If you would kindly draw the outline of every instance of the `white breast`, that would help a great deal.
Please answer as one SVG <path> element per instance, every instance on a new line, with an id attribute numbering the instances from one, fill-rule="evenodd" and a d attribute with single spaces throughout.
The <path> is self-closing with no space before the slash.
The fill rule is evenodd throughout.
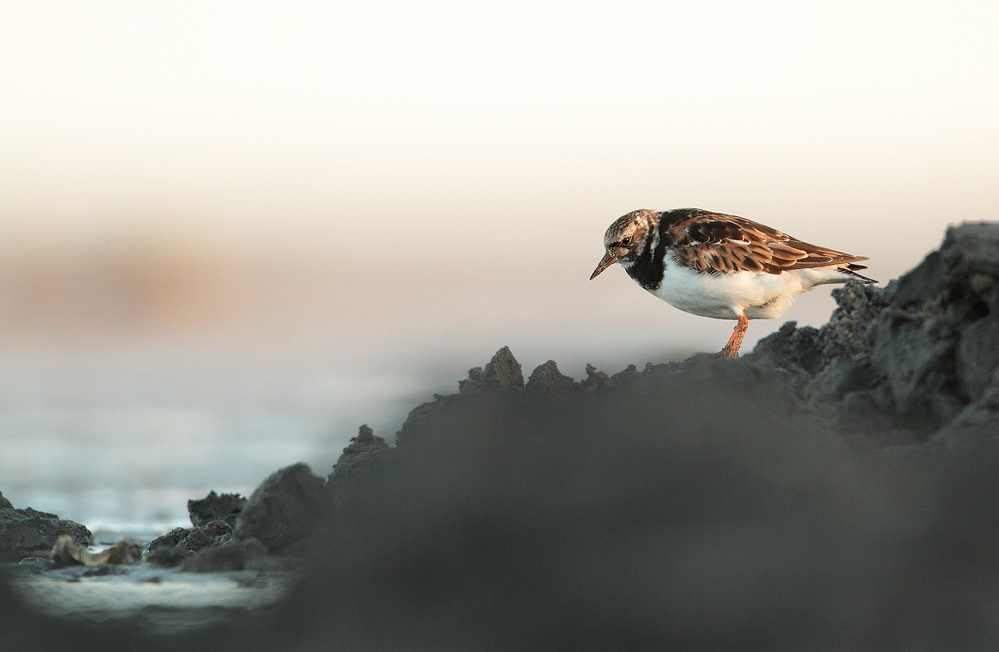
<path id="1" fill-rule="evenodd" d="M 822 268 L 788 271 L 777 274 L 744 271 L 713 275 L 699 273 L 679 264 L 671 253 L 668 258 L 662 285 L 650 292 L 676 308 L 695 315 L 723 319 L 735 319 L 741 314 L 750 319 L 773 319 L 784 313 L 793 302 L 795 296 L 811 289 L 819 284 L 845 282 L 850 276 L 834 268 Z"/>

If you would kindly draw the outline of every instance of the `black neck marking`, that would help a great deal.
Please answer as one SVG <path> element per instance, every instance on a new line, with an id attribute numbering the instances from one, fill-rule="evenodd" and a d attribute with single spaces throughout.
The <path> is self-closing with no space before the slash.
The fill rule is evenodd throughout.
<path id="1" fill-rule="evenodd" d="M 650 228 L 642 250 L 636 255 L 632 265 L 627 268 L 627 273 L 646 290 L 654 290 L 660 287 L 664 278 L 665 264 L 665 251 L 668 244 L 666 234 L 662 231 L 664 214 L 661 213 L 659 222 Z M 657 243 L 653 250 L 653 242 Z"/>

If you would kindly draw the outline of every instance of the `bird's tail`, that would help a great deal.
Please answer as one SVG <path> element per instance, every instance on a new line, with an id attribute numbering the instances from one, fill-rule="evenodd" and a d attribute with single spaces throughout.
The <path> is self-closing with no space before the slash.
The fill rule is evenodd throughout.
<path id="1" fill-rule="evenodd" d="M 871 284 L 879 283 L 877 281 L 857 273 L 857 270 L 867 269 L 866 266 L 851 263 L 840 267 L 839 266 L 838 270 L 853 277 L 857 278 L 866 283 Z"/>

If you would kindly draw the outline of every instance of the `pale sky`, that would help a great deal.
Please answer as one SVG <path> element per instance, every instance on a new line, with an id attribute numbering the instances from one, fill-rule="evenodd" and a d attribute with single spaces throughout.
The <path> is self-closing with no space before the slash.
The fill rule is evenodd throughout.
<path id="1" fill-rule="evenodd" d="M 602 227 L 631 208 L 697 205 L 766 221 L 806 239 L 838 231 L 812 222 L 834 218 L 851 228 L 931 228 L 934 242 L 949 207 L 996 212 L 999 129 L 999 6 L 994 2 L 657 2 L 651 3 L 243 2 L 4 2 L 0 7 L 0 228 L 19 231 L 29 220 L 59 230 L 110 220 L 193 220 L 268 232 L 274 223 L 341 234 L 350 219 L 376 218 L 410 236 L 453 226 L 472 236 L 480 226 L 508 243 L 543 217 L 580 244 L 598 240 Z M 839 246 L 863 249 L 864 240 L 846 236 Z"/>
<path id="2" fill-rule="evenodd" d="M 535 275 L 559 292 L 569 278 L 581 301 L 604 301 L 628 279 L 583 283 L 601 255 L 602 232 L 613 219 L 632 209 L 694 206 L 749 217 L 814 243 L 871 257 L 871 275 L 886 281 L 916 264 L 955 221 L 999 218 L 999 4 L 992 2 L 519 2 L 497 3 L 421 2 L 3 2 L 0 8 L 0 255 L 70 244 L 117 243 L 168 235 L 256 253 L 301 248 L 348 266 L 383 267 L 405 281 L 414 266 L 435 267 L 444 286 L 452 268 L 488 274 L 501 286 L 505 269 Z"/>

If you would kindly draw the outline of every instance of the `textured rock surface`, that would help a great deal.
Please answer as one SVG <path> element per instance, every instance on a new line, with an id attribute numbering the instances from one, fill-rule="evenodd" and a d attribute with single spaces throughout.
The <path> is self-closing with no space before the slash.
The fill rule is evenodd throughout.
<path id="1" fill-rule="evenodd" d="M 60 519 L 57 515 L 38 511 L 31 508 L 16 509 L 4 498 L 0 503 L 0 563 L 18 562 L 23 558 L 40 556 L 47 557 L 60 536 L 68 535 L 74 543 L 85 546 L 89 544 L 92 533 L 84 526 L 74 522 Z"/>
<path id="2" fill-rule="evenodd" d="M 350 444 L 344 448 L 329 477 L 329 482 L 340 481 L 370 465 L 376 456 L 389 448 L 384 438 L 375 435 L 372 429 L 366 425 L 361 425 L 357 436 L 350 439 Z"/>
<path id="3" fill-rule="evenodd" d="M 526 385 L 526 389 L 532 391 L 557 391 L 561 390 L 565 391 L 574 389 L 575 382 L 573 378 L 562 374 L 559 370 L 556 362 L 552 360 L 548 361 L 534 369 Z"/>
<path id="4" fill-rule="evenodd" d="M 524 388 L 524 383 L 521 365 L 517 361 L 508 347 L 502 347 L 494 356 L 484 369 L 477 367 L 470 369 L 468 380 L 459 381 L 459 393 L 469 393 L 490 390 Z"/>
<path id="5" fill-rule="evenodd" d="M 777 333 L 760 341 L 752 354 L 799 375 L 800 394 L 811 404 L 836 413 L 841 426 L 861 431 L 879 443 L 906 443 L 934 437 L 941 439 L 993 436 L 997 425 L 995 414 L 996 371 L 999 366 L 999 223 L 978 223 L 949 228 L 940 250 L 930 253 L 918 267 L 882 289 L 853 282 L 833 292 L 839 306 L 827 324 L 818 329 L 785 324 Z"/>
<path id="6" fill-rule="evenodd" d="M 227 521 L 219 519 L 198 527 L 190 528 L 177 528 L 166 534 L 151 541 L 146 548 L 145 559 L 161 566 L 171 567 L 182 563 L 195 554 L 204 549 L 218 547 L 229 543 L 233 538 L 233 528 Z"/>
<path id="7" fill-rule="evenodd" d="M 925 421 L 932 430 L 951 422 L 966 406 L 981 399 L 992 382 L 999 358 L 999 224 L 968 224 L 949 229 L 939 251 L 931 253 L 918 267 L 898 280 L 888 307 L 874 326 L 874 362 L 884 371 L 897 414 Z"/>
<path id="8" fill-rule="evenodd" d="M 365 424 L 359 427 L 359 434 L 351 439 L 349 445 L 344 448 L 327 480 L 326 486 L 327 490 L 333 493 L 336 499 L 344 492 L 350 490 L 356 483 L 359 477 L 368 472 L 380 457 L 388 451 L 389 447 L 384 438 L 375 435 L 372 429 Z"/>
<path id="9" fill-rule="evenodd" d="M 199 527 L 218 520 L 223 520 L 231 526 L 235 525 L 238 515 L 246 504 L 247 499 L 238 494 L 218 494 L 212 490 L 204 499 L 196 500 L 189 500 L 187 505 L 190 518 L 193 526 Z"/>
<path id="10" fill-rule="evenodd" d="M 318 511 L 323 505 L 325 496 L 323 480 L 313 475 L 308 465 L 300 463 L 279 470 L 267 478 L 253 493 L 238 519 L 234 534 L 236 540 L 256 539 L 263 543 L 270 553 L 280 554 L 293 544 L 307 538 L 315 527 Z"/>

